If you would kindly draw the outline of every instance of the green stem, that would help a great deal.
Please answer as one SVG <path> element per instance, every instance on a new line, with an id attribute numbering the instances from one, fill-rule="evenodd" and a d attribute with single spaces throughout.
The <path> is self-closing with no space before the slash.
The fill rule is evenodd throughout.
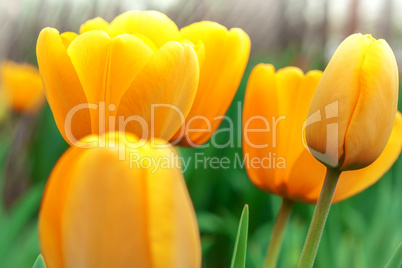
<path id="1" fill-rule="evenodd" d="M 329 211 L 333 198 L 337 184 L 341 171 L 335 169 L 327 168 L 327 171 L 323 186 L 316 206 L 314 213 L 307 236 L 299 262 L 298 268 L 309 268 L 313 267 L 313 265 L 325 224 Z"/>
<path id="2" fill-rule="evenodd" d="M 288 221 L 290 216 L 293 205 L 292 201 L 284 198 L 281 206 L 275 221 L 274 227 L 270 241 L 265 261 L 264 268 L 275 268 L 277 263 L 283 239 L 284 232 Z"/>

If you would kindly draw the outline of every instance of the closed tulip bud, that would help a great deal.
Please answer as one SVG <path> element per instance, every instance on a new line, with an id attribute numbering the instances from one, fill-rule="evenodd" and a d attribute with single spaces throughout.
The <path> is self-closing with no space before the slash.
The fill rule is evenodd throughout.
<path id="1" fill-rule="evenodd" d="M 2 107 L 0 110 L 6 106 L 17 112 L 28 114 L 34 114 L 43 106 L 45 99 L 42 82 L 37 68 L 31 64 L 25 63 L 16 63 L 8 60 L 0 63 L 0 102 Z"/>
<path id="2" fill-rule="evenodd" d="M 385 40 L 377 40 L 369 35 L 354 34 L 343 41 L 334 54 L 324 72 L 312 99 L 306 124 L 306 140 L 312 154 L 321 162 L 329 167 L 336 168 L 341 171 L 358 169 L 366 167 L 375 161 L 383 151 L 391 133 L 394 123 L 397 109 L 398 91 L 398 70 L 394 54 Z"/>
<path id="3" fill-rule="evenodd" d="M 126 144 L 140 141 L 135 137 L 112 133 L 107 138 L 108 146 L 89 149 L 71 147 L 56 164 L 48 181 L 43 198 L 39 218 L 39 233 L 41 249 L 48 268 L 93 268 L 112 267 L 116 268 L 139 267 L 167 268 L 182 267 L 201 267 L 201 251 L 199 233 L 195 214 L 175 151 L 170 146 L 154 149 L 149 142 L 139 148 Z M 90 143 L 101 138 L 96 136 L 90 136 L 83 139 L 82 143 Z"/>

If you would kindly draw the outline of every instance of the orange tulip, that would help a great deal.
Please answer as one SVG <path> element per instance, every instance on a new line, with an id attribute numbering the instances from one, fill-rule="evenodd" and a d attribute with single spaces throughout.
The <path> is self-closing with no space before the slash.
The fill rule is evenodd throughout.
<path id="1" fill-rule="evenodd" d="M 100 134 L 114 130 L 127 131 L 143 138 L 157 137 L 169 140 L 181 126 L 191 107 L 197 90 L 199 75 L 199 65 L 197 53 L 202 54 L 202 48 L 193 46 L 189 41 L 178 42 L 178 28 L 170 19 L 163 14 L 155 11 L 129 11 L 115 18 L 110 24 L 99 18 L 88 21 L 81 26 L 79 35 L 69 32 L 61 34 L 55 29 L 46 28 L 41 31 L 37 43 L 37 53 L 38 63 L 45 87 L 48 100 L 58 127 L 65 140 L 71 144 L 89 134 Z"/>
<path id="2" fill-rule="evenodd" d="M 303 125 L 307 117 L 310 103 L 322 75 L 321 71 L 311 71 L 304 75 L 300 69 L 293 67 L 289 67 L 275 71 L 274 66 L 261 64 L 254 68 L 248 82 L 243 113 L 243 150 L 247 172 L 252 182 L 262 190 L 291 200 L 308 203 L 316 203 L 324 180 L 326 167 L 315 159 L 303 145 Z M 366 168 L 354 171 L 342 172 L 335 194 L 333 202 L 338 202 L 359 193 L 380 179 L 383 174 L 388 170 L 399 156 L 402 146 L 402 118 L 400 113 L 398 112 L 390 138 L 383 152 L 375 162 Z"/>
<path id="3" fill-rule="evenodd" d="M 45 98 L 43 91 L 43 85 L 37 68 L 31 64 L 25 63 L 17 63 L 7 60 L 0 64 L 0 95 L 2 105 L 8 106 L 18 112 L 28 114 L 34 114 L 43 106 Z"/>
<path id="4" fill-rule="evenodd" d="M 376 160 L 385 148 L 394 124 L 398 98 L 398 69 L 394 54 L 385 40 L 377 40 L 369 35 L 354 34 L 345 39 L 340 45 L 334 54 L 325 70 L 312 99 L 308 115 L 312 120 L 307 124 L 306 133 L 306 139 L 311 152 L 320 161 L 329 167 L 336 168 L 341 171 L 359 169 L 368 166 Z M 336 129 L 330 130 L 328 123 L 331 117 L 336 117 L 337 122 Z M 322 119 L 315 122 L 316 116 L 320 116 L 323 112 Z"/>
<path id="5" fill-rule="evenodd" d="M 250 50 L 250 40 L 247 34 L 242 30 L 238 28 L 233 28 L 229 31 L 223 26 L 217 23 L 206 21 L 194 23 L 180 30 L 181 37 L 187 39 L 196 44 L 201 41 L 205 48 L 205 54 L 200 69 L 200 78 L 197 93 L 194 102 L 185 122 L 180 130 L 175 135 L 172 140 L 180 139 L 180 144 L 186 146 L 194 146 L 201 145 L 208 141 L 212 135 L 218 128 L 234 97 L 244 72 L 247 62 Z"/>
<path id="6" fill-rule="evenodd" d="M 111 133 L 107 138 L 109 145 L 103 148 L 83 149 L 72 146 L 59 160 L 51 174 L 43 198 L 39 218 L 39 233 L 41 249 L 48 268 L 52 268 L 153 267 L 201 267 L 201 251 L 199 234 L 194 210 L 180 168 L 175 161 L 177 156 L 172 147 L 157 149 L 151 147 L 149 143 L 140 148 L 131 147 L 127 145 L 140 141 L 136 137 L 130 136 L 125 138 L 123 133 Z M 89 136 L 82 140 L 85 144 L 95 141 L 103 137 Z M 121 154 L 122 149 L 125 153 Z"/>

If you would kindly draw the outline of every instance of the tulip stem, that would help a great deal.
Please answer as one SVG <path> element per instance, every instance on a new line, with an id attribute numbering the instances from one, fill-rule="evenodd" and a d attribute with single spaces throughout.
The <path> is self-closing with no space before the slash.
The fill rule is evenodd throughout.
<path id="1" fill-rule="evenodd" d="M 337 169 L 327 168 L 327 170 L 324 182 L 314 213 L 307 236 L 299 262 L 298 268 L 309 268 L 313 267 L 320 240 L 323 232 L 326 221 L 333 198 L 339 177 L 342 172 Z"/>
<path id="2" fill-rule="evenodd" d="M 283 200 L 277 216 L 275 222 L 270 241 L 265 261 L 264 268 L 274 268 L 276 267 L 283 239 L 284 232 L 292 210 L 293 204 L 291 200 L 284 198 Z"/>

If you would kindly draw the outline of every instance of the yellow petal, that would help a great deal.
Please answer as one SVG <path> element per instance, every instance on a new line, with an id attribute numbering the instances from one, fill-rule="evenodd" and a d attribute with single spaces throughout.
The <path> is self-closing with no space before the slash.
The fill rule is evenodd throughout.
<path id="1" fill-rule="evenodd" d="M 173 268 L 178 267 L 201 267 L 201 247 L 199 241 L 198 227 L 196 223 L 196 218 L 191 200 L 188 194 L 185 183 L 183 179 L 176 179 L 182 177 L 181 170 L 177 168 L 178 161 L 171 156 L 176 154 L 172 148 L 154 150 L 148 146 L 144 146 L 143 157 L 151 159 L 167 161 L 168 165 L 166 168 L 157 168 L 156 164 L 152 163 L 150 168 L 145 169 L 148 174 L 146 194 L 147 192 L 147 207 L 149 238 L 153 242 L 150 246 L 153 267 Z M 164 179 L 162 184 L 160 179 Z"/>
<path id="2" fill-rule="evenodd" d="M 211 22 L 205 21 L 192 24 L 180 30 L 183 39 L 187 39 L 196 45 L 201 40 L 205 48 L 205 54 L 200 73 L 200 79 L 197 94 L 189 115 L 188 120 L 196 116 L 204 116 L 211 124 L 211 131 L 207 132 L 196 132 L 190 133 L 189 138 L 194 144 L 202 144 L 206 142 L 220 125 L 222 118 L 218 119 L 216 117 L 225 115 L 235 95 L 243 74 L 248 59 L 250 48 L 250 40 L 246 33 L 240 29 L 234 28 L 229 31 L 221 25 Z M 200 119 L 196 121 L 201 125 L 194 124 L 191 128 L 195 128 L 205 129 L 205 126 Z"/>
<path id="3" fill-rule="evenodd" d="M 96 30 L 104 30 L 106 33 L 109 27 L 109 23 L 107 22 L 103 19 L 99 17 L 96 18 L 87 21 L 83 24 L 81 25 L 80 30 L 80 34 L 82 34 L 89 31 Z"/>
<path id="4" fill-rule="evenodd" d="M 65 257 L 65 267 L 73 268 L 130 267 L 151 267 L 149 249 L 147 245 L 149 241 L 146 233 L 147 228 L 146 215 L 145 177 L 142 169 L 130 168 L 128 161 L 119 161 L 117 152 L 101 149 L 91 149 L 82 156 L 81 161 L 77 165 L 77 172 L 70 175 L 75 179 L 67 199 L 63 216 L 62 241 Z"/>
<path id="5" fill-rule="evenodd" d="M 400 112 L 397 112 L 391 135 L 384 150 L 378 158 L 377 160 L 367 167 L 359 170 L 342 172 L 340 179 L 334 198 L 334 202 L 338 202 L 348 198 L 359 193 L 378 181 L 392 166 L 398 158 L 402 148 L 402 117 Z"/>
<path id="6" fill-rule="evenodd" d="M 61 158 L 53 170 L 44 192 L 39 217 L 39 236 L 41 247 L 41 251 L 48 267 L 65 267 L 65 256 L 61 242 L 63 238 L 62 233 L 63 213 L 64 215 L 66 201 L 68 197 L 71 186 L 77 178 L 72 176 L 76 171 L 77 166 L 75 163 L 79 162 L 82 156 L 82 151 L 76 149 L 67 151 Z"/>
<path id="7" fill-rule="evenodd" d="M 9 105 L 16 111 L 29 114 L 32 114 L 38 111 L 43 105 L 45 97 L 43 91 L 43 85 L 37 68 L 29 64 L 19 64 L 8 60 L 0 63 L 0 92 L 2 92 L 4 100 Z"/>
<path id="8" fill-rule="evenodd" d="M 70 130 L 75 139 L 79 139 L 91 133 L 91 127 L 88 109 L 82 109 L 76 112 L 73 117 L 70 126 L 68 121 L 65 126 L 66 115 L 77 105 L 87 103 L 86 97 L 70 59 L 67 54 L 66 49 L 57 29 L 46 28 L 41 31 L 38 38 L 36 51 L 37 53 L 38 64 L 45 90 L 46 96 L 53 113 L 55 120 L 60 132 L 67 142 L 71 143 L 71 137 L 67 137 L 66 130 Z"/>
<path id="9" fill-rule="evenodd" d="M 90 31 L 79 36 L 72 42 L 68 49 L 68 53 L 76 70 L 81 82 L 87 96 L 88 102 L 99 105 L 101 101 L 106 103 L 106 112 L 105 125 L 108 130 L 108 120 L 110 115 L 114 115 L 121 98 L 131 83 L 149 60 L 153 54 L 153 50 L 140 39 L 134 36 L 126 34 L 110 39 L 106 33 L 102 31 Z M 103 132 L 99 120 L 100 109 L 91 109 L 92 129 L 93 133 Z M 114 105 L 115 109 L 110 109 L 110 105 Z"/>
<path id="10" fill-rule="evenodd" d="M 314 157 L 311 153 L 306 150 L 304 150 L 299 156 L 295 162 L 291 171 L 289 175 L 287 186 L 287 193 L 286 197 L 297 202 L 309 203 L 313 204 L 317 202 L 324 180 L 326 171 L 326 167 L 316 159 Z"/>
<path id="11" fill-rule="evenodd" d="M 60 38 L 61 38 L 64 45 L 66 49 L 68 48 L 71 43 L 71 42 L 79 35 L 73 32 L 65 32 L 61 34 L 60 33 Z"/>
<path id="12" fill-rule="evenodd" d="M 251 181 L 259 188 L 267 192 L 272 192 L 276 193 L 278 189 L 278 185 L 275 181 L 276 168 L 258 168 L 251 165 L 251 159 L 257 158 L 261 159 L 277 151 L 277 147 L 272 144 L 274 136 L 270 126 L 271 117 L 277 114 L 278 108 L 278 103 L 274 95 L 277 89 L 276 84 L 275 70 L 272 65 L 258 64 L 252 71 L 249 78 L 244 102 L 242 123 L 243 129 L 243 151 L 247 173 Z M 266 100 L 269 104 L 265 103 Z M 267 131 L 261 131 L 265 129 Z"/>
<path id="13" fill-rule="evenodd" d="M 304 76 L 303 72 L 299 68 L 293 67 L 288 67 L 278 70 L 276 75 L 277 83 L 276 92 L 272 95 L 276 96 L 276 100 L 278 103 L 278 112 L 275 116 L 277 120 L 281 115 L 283 120 L 278 123 L 277 130 L 277 139 L 278 155 L 286 158 L 288 168 L 291 168 L 295 159 L 303 148 L 301 142 L 301 128 L 307 112 L 309 99 L 310 100 L 315 87 L 309 87 L 305 90 L 301 86 Z M 294 149 L 291 145 L 296 146 Z"/>
<path id="14" fill-rule="evenodd" d="M 188 44 L 182 44 L 175 42 L 168 42 L 152 57 L 148 63 L 138 75 L 122 98 L 117 114 L 122 116 L 128 121 L 127 125 L 120 122 L 119 126 L 124 128 L 128 131 L 142 138 L 157 137 L 169 140 L 181 125 L 185 117 L 189 112 L 195 96 L 197 88 L 199 70 L 197 56 L 193 48 Z M 132 116 L 140 117 L 140 120 L 132 119 Z M 138 123 L 143 120 L 144 125 Z M 152 111 L 155 112 L 152 119 Z M 154 107 L 151 105 L 159 105 Z"/>
<path id="15" fill-rule="evenodd" d="M 171 20 L 164 14 L 157 11 L 129 11 L 117 16 L 110 24 L 108 32 L 112 38 L 113 37 L 125 33 L 135 34 L 139 34 L 143 35 L 147 37 L 159 48 L 163 46 L 166 42 L 176 40 L 178 39 L 178 29 L 175 23 Z"/>

